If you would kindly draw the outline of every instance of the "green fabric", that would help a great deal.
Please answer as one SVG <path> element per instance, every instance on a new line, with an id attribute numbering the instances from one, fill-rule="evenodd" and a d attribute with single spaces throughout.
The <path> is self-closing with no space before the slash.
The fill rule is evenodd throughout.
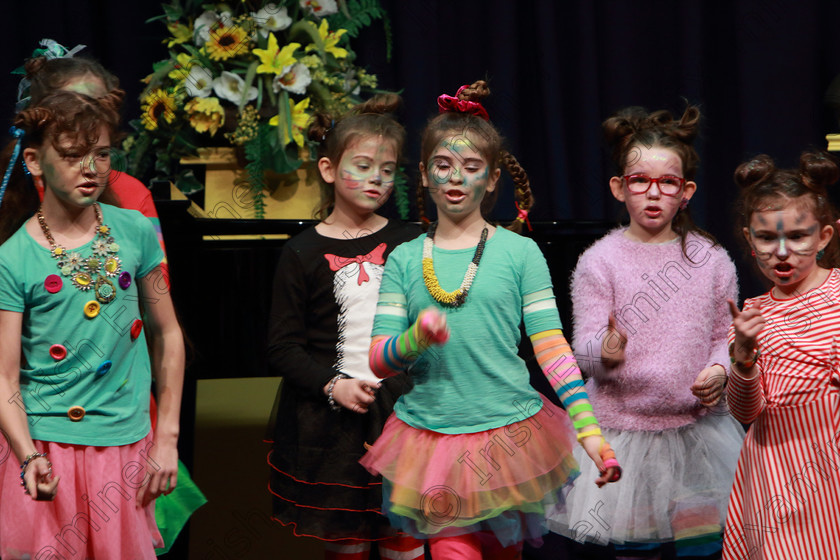
<path id="1" fill-rule="evenodd" d="M 178 471 L 178 483 L 175 489 L 169 494 L 158 497 L 155 501 L 155 516 L 157 525 L 165 544 L 164 548 L 156 548 L 156 554 L 161 555 L 167 553 L 191 515 L 200 507 L 208 501 L 192 480 L 185 465 L 179 460 Z"/>
<path id="2" fill-rule="evenodd" d="M 473 284 L 464 304 L 456 308 L 442 306 L 430 296 L 422 278 L 422 237 L 396 247 L 387 262 L 380 291 L 383 300 L 393 301 L 393 294 L 404 294 L 407 316 L 378 312 L 374 322 L 373 335 L 397 335 L 405 331 L 416 319 L 421 310 L 434 306 L 446 314 L 451 338 L 442 346 L 431 346 L 408 370 L 415 384 L 413 390 L 401 397 L 394 408 L 397 417 L 413 427 L 451 434 L 477 432 L 509 425 L 529 417 L 541 410 L 542 402 L 538 394 L 529 384 L 529 374 L 525 362 L 517 355 L 523 318 L 528 335 L 562 327 L 556 306 L 551 299 L 539 298 L 552 305 L 540 305 L 538 309 L 523 315 L 523 305 L 527 296 L 551 288 L 551 280 L 546 262 L 535 242 L 498 227 L 495 234 L 488 240 Z M 433 253 L 435 271 L 442 289 L 450 292 L 459 286 L 476 249 L 472 247 L 461 250 L 443 250 L 436 248 Z"/>
<path id="3" fill-rule="evenodd" d="M 102 304 L 99 314 L 92 319 L 84 316 L 85 303 L 96 299 L 93 290 L 81 291 L 73 286 L 69 277 L 62 277 L 62 288 L 56 293 L 49 293 L 44 286 L 49 275 L 61 275 L 50 250 L 38 244 L 23 226 L 0 247 L 0 309 L 23 313 L 20 380 L 22 400 L 26 408 L 32 439 L 83 445 L 102 446 L 126 445 L 140 440 L 150 431 L 149 404 L 151 371 L 145 335 L 132 340 L 130 332 L 133 321 L 140 319 L 138 281 L 160 264 L 164 256 L 151 222 L 136 210 L 125 210 L 102 204 L 103 223 L 111 228 L 111 234 L 120 247 L 118 254 L 123 270 L 131 275 L 131 285 L 126 289 L 121 288 L 117 278 L 110 279 L 115 288 L 116 298 L 108 304 Z M 48 352 L 54 343 L 66 347 L 67 357 L 57 362 Z M 66 412 L 73 406 L 82 406 L 86 413 L 82 421 L 72 422 Z M 87 257 L 91 254 L 92 241 L 80 247 L 67 249 Z M 112 361 L 111 370 L 99 375 L 96 370 L 106 361 Z M 154 305 L 154 299 L 149 298 L 144 305 Z"/>

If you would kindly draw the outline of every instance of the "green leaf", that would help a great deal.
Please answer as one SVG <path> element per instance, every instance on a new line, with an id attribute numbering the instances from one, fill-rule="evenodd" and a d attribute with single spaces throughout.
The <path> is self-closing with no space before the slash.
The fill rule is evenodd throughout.
<path id="1" fill-rule="evenodd" d="M 210 58 L 204 54 L 202 54 L 200 50 L 189 44 L 184 43 L 180 45 L 191 54 L 195 58 L 200 62 L 201 66 L 210 69 L 216 66 Z"/>
<path id="2" fill-rule="evenodd" d="M 318 29 L 313 22 L 306 20 L 297 22 L 289 28 L 289 38 L 290 42 L 298 41 L 304 46 L 309 43 L 313 43 L 321 54 L 323 56 L 325 52 L 325 45 L 319 34 Z"/>
<path id="3" fill-rule="evenodd" d="M 252 86 L 254 80 L 256 75 L 256 70 L 261 61 L 256 60 L 252 62 L 248 68 L 244 80 L 245 83 L 242 96 L 239 102 L 238 109 L 240 113 L 248 101 L 247 93 Z"/>
<path id="4" fill-rule="evenodd" d="M 203 190 L 204 186 L 195 176 L 193 170 L 189 169 L 181 172 L 175 179 L 176 186 L 183 194 L 188 195 Z"/>
<path id="5" fill-rule="evenodd" d="M 395 203 L 401 219 L 405 221 L 409 219 L 409 210 L 410 206 L 408 194 L 408 178 L 403 167 L 401 165 L 395 178 Z"/>
<path id="6" fill-rule="evenodd" d="M 172 4 L 168 5 L 163 3 L 162 7 L 164 11 L 165 17 L 170 21 L 176 21 L 182 18 L 183 14 L 181 8 L 176 4 Z"/>

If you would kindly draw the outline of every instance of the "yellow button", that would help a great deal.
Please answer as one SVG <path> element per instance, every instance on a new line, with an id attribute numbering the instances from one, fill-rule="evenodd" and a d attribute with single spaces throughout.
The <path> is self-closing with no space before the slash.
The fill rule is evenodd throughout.
<path id="1" fill-rule="evenodd" d="M 93 318 L 97 316 L 100 310 L 100 306 L 99 302 L 95 300 L 91 300 L 85 304 L 84 308 L 84 312 L 85 316 L 89 318 Z"/>
<path id="2" fill-rule="evenodd" d="M 77 422 L 82 420 L 85 415 L 85 409 L 80 406 L 73 406 L 68 410 L 67 414 L 71 421 Z"/>

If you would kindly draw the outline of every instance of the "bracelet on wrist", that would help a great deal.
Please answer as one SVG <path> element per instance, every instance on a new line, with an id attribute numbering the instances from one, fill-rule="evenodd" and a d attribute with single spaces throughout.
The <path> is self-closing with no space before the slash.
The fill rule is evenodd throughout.
<path id="1" fill-rule="evenodd" d="M 334 400 L 334 390 L 336 383 L 340 380 L 349 378 L 349 376 L 343 373 L 339 373 L 332 378 L 329 384 L 327 392 L 327 397 L 328 403 L 332 411 L 339 411 L 342 407 Z"/>
<path id="2" fill-rule="evenodd" d="M 35 459 L 42 457 L 46 459 L 47 455 L 46 453 L 33 452 L 25 458 L 23 462 L 20 466 L 20 474 L 21 486 L 23 487 L 25 494 L 29 494 L 29 490 L 26 488 L 25 479 L 25 473 L 27 468 L 31 462 Z M 47 459 L 48 468 L 50 475 L 52 472 L 52 466 L 51 462 Z"/>
<path id="3" fill-rule="evenodd" d="M 745 361 L 739 361 L 735 359 L 735 344 L 734 342 L 729 345 L 729 355 L 732 364 L 738 367 L 739 370 L 745 371 L 751 369 L 755 364 L 760 354 L 759 348 L 757 347 L 753 348 L 751 357 Z"/>

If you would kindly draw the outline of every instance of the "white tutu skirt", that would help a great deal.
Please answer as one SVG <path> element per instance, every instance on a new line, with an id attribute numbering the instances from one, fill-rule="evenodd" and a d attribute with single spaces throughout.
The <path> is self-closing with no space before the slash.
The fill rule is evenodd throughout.
<path id="1" fill-rule="evenodd" d="M 722 409 L 715 414 L 708 414 L 693 424 L 663 432 L 641 431 L 619 431 L 602 427 L 602 433 L 615 451 L 623 470 L 621 481 L 598 488 L 593 482 L 598 476 L 596 467 L 579 445 L 574 452 L 581 469 L 581 475 L 569 494 L 565 504 L 556 506 L 547 516 L 550 530 L 578 541 L 600 544 L 650 543 L 711 538 L 719 539 L 724 526 L 730 491 L 744 435 L 741 425 Z"/>

